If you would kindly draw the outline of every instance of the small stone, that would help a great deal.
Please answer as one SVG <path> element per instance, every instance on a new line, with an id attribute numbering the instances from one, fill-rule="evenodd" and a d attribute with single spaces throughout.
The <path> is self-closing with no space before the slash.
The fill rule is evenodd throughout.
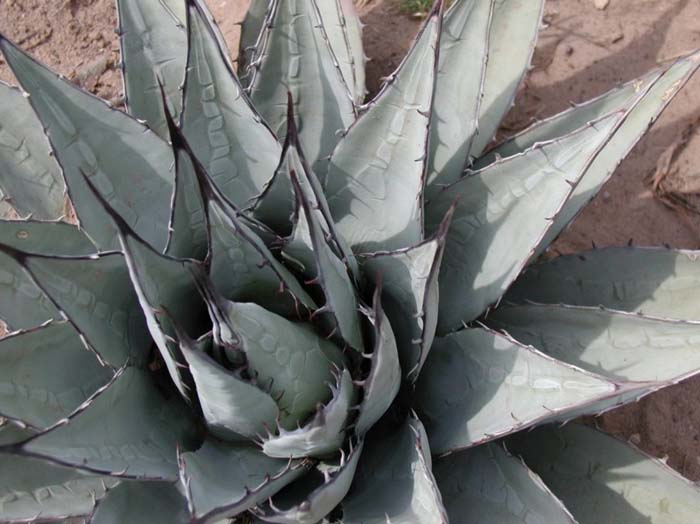
<path id="1" fill-rule="evenodd" d="M 606 201 L 610 200 L 611 196 L 609 192 L 607 191 L 606 190 L 603 194 L 603 200 Z"/>
<path id="2" fill-rule="evenodd" d="M 574 50 L 573 46 L 569 45 L 568 44 L 565 48 L 565 55 L 568 56 L 572 56 L 574 52 Z"/>
<path id="3" fill-rule="evenodd" d="M 594 0 L 594 4 L 597 9 L 601 10 L 605 10 L 608 6 L 610 2 L 610 0 Z"/>
<path id="4" fill-rule="evenodd" d="M 623 40 L 624 38 L 624 34 L 621 30 L 616 31 L 618 32 L 613 33 L 609 40 L 611 44 L 614 44 L 619 42 Z"/>

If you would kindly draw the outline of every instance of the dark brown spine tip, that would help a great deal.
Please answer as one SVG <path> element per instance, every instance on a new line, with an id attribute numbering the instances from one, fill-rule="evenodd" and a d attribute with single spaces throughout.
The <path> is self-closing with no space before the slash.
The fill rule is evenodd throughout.
<path id="1" fill-rule="evenodd" d="M 295 119 L 294 102 L 292 93 L 288 89 L 287 94 L 287 136 L 285 142 L 285 150 L 291 146 L 297 147 L 299 143 L 298 131 Z"/>

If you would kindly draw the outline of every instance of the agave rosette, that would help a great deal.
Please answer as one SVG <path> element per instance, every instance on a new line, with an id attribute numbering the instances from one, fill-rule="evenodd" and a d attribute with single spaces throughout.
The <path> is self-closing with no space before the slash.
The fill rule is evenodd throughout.
<path id="1" fill-rule="evenodd" d="M 0 522 L 181 523 L 227 522 L 458 523 L 691 522 L 700 510 L 699 490 L 659 462 L 585 425 L 549 426 L 500 440 L 524 429 L 608 410 L 690 376 L 700 369 L 700 320 L 693 296 L 700 285 L 698 254 L 667 249 L 613 248 L 533 262 L 591 198 L 700 63 L 699 54 L 682 57 L 601 97 L 548 119 L 496 146 L 490 142 L 529 65 L 542 13 L 542 1 L 458 0 L 446 11 L 438 1 L 407 56 L 373 100 L 365 104 L 361 25 L 350 0 L 254 0 L 244 22 L 237 76 L 213 19 L 200 0 L 118 0 L 127 113 L 116 110 L 49 71 L 3 37 L 0 47 L 22 90 L 1 84 L 0 189 L 22 219 L 0 222 L 0 315 L 14 332 L 0 341 Z M 80 226 L 62 222 L 65 191 Z"/>

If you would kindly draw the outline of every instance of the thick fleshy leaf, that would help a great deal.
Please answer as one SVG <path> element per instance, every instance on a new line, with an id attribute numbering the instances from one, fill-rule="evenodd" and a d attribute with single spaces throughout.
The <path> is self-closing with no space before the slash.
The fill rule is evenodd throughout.
<path id="1" fill-rule="evenodd" d="M 263 34 L 249 74 L 252 100 L 278 137 L 283 137 L 287 127 L 287 94 L 291 92 L 302 143 L 315 173 L 325 173 L 328 157 L 338 142 L 340 135 L 355 119 L 354 106 L 328 43 L 315 0 L 274 0 L 269 23 L 265 24 Z"/>
<path id="2" fill-rule="evenodd" d="M 343 516 L 342 524 L 379 524 L 407 522 L 419 522 L 423 524 L 444 524 L 448 522 L 439 492 L 431 471 L 430 448 L 421 423 L 411 415 L 404 424 L 393 435 L 375 438 L 369 435 L 365 451 L 358 467 L 350 495 L 342 502 Z"/>
<path id="3" fill-rule="evenodd" d="M 317 309 L 314 301 L 306 292 L 292 273 L 278 261 L 264 243 L 248 225 L 243 217 L 237 217 L 232 210 L 211 199 L 208 203 L 209 220 L 211 229 L 211 278 L 218 292 L 231 299 L 238 301 L 254 301 L 277 313 L 288 316 L 297 315 L 304 309 Z"/>
<path id="4" fill-rule="evenodd" d="M 200 316 L 204 311 L 204 304 L 198 292 L 192 271 L 201 270 L 195 261 L 174 259 L 158 253 L 139 239 L 122 229 L 120 233 L 120 239 L 130 278 L 148 326 L 149 331 L 165 363 L 171 378 L 184 398 L 189 398 L 186 384 L 187 380 L 180 369 L 180 364 L 184 363 L 178 344 L 171 338 L 176 335 L 171 320 L 163 315 L 164 311 L 183 327 L 186 333 L 193 333 L 198 327 Z"/>
<path id="5" fill-rule="evenodd" d="M 270 129 L 264 124 L 242 88 L 232 68 L 217 39 L 216 33 L 200 2 L 195 1 L 188 4 L 189 44 L 187 72 L 184 93 L 184 105 L 181 128 L 194 154 L 223 193 L 238 206 L 244 206 L 253 198 L 260 194 L 265 184 L 273 174 L 282 148 Z"/>
<path id="6" fill-rule="evenodd" d="M 536 145 L 524 153 L 495 163 L 480 171 L 473 173 L 441 191 L 427 207 L 427 229 L 432 232 L 438 228 L 447 210 L 458 200 L 451 226 L 448 232 L 440 283 L 440 305 L 438 334 L 460 328 L 462 322 L 471 321 L 497 302 L 527 262 L 599 149 L 607 142 L 620 116 L 616 113 L 560 139 Z"/>
<path id="7" fill-rule="evenodd" d="M 391 405 L 401 387 L 401 369 L 396 339 L 390 323 L 383 312 L 381 299 L 382 293 L 382 287 L 377 285 L 373 299 L 373 308 L 367 315 L 373 329 L 373 351 L 369 357 L 371 364 L 369 372 L 363 383 L 363 397 L 359 409 L 359 413 L 355 426 L 355 430 L 358 435 L 363 435 L 373 427 L 376 422 L 380 419 Z"/>
<path id="8" fill-rule="evenodd" d="M 335 385 L 330 387 L 333 395 L 327 405 L 320 407 L 313 419 L 301 428 L 291 431 L 280 429 L 278 434 L 264 440 L 262 449 L 265 454 L 271 457 L 288 458 L 319 457 L 328 456 L 341 449 L 344 441 L 346 424 L 351 408 L 355 405 L 357 394 L 350 374 L 346 368 L 336 376 Z"/>
<path id="9" fill-rule="evenodd" d="M 635 314 L 618 312 L 597 308 L 550 305 L 524 305 L 498 308 L 489 315 L 488 322 L 507 332 L 521 342 L 531 344 L 552 357 L 602 375 L 619 380 L 639 382 L 675 382 L 700 371 L 700 324 L 687 322 L 654 319 Z"/>
<path id="10" fill-rule="evenodd" d="M 251 0 L 241 26 L 241 34 L 239 46 L 238 63 L 238 69 L 242 85 L 247 89 L 249 76 L 248 75 L 249 67 L 254 67 L 251 63 L 256 54 L 258 44 L 267 18 L 273 5 L 269 0 Z"/>
<path id="11" fill-rule="evenodd" d="M 365 79 L 365 60 L 362 42 L 362 28 L 353 0 L 322 0 L 317 2 L 321 20 L 324 27 L 328 42 L 340 69 L 345 83 L 351 94 L 356 104 L 361 104 L 366 94 Z"/>
<path id="12" fill-rule="evenodd" d="M 215 522 L 221 519 L 232 517 L 266 500 L 285 486 L 305 473 L 312 464 L 306 460 L 293 462 L 268 457 L 255 448 L 230 445 L 208 439 L 198 451 L 181 454 L 181 481 L 185 487 L 192 518 L 197 524 Z"/>
<path id="13" fill-rule="evenodd" d="M 228 370 L 208 355 L 182 334 L 179 334 L 180 348 L 192 375 L 204 417 L 212 434 L 226 441 L 245 439 L 254 440 L 264 434 L 267 428 L 274 428 L 280 412 L 271 396 L 254 385 L 245 381 L 237 374 Z"/>
<path id="14" fill-rule="evenodd" d="M 365 112 L 350 128 L 333 153 L 325 185 L 329 205 L 339 231 L 356 253 L 400 249 L 413 245 L 423 240 L 423 195 L 429 146 L 430 118 L 437 67 L 442 11 L 438 9 L 431 14 L 408 55 Z"/>
<path id="15" fill-rule="evenodd" d="M 198 175 L 196 171 L 200 166 L 182 142 L 182 132 L 177 127 L 170 111 L 166 110 L 164 115 L 168 132 L 168 137 L 173 148 L 175 160 L 175 179 L 171 204 L 171 210 L 168 242 L 164 252 L 170 256 L 184 258 L 204 259 L 210 249 L 209 226 Z M 163 104 L 167 104 L 164 90 L 162 96 Z"/>
<path id="16" fill-rule="evenodd" d="M 309 326 L 292 322 L 253 303 L 238 303 L 228 302 L 228 321 L 239 339 L 246 356 L 249 372 L 255 377 L 260 387 L 268 388 L 281 410 L 280 427 L 287 429 L 296 428 L 296 423 L 315 413 L 318 402 L 327 402 L 332 396 L 329 386 L 333 379 L 333 369 L 343 368 L 343 356 L 335 345 L 314 333 Z"/>
<path id="17" fill-rule="evenodd" d="M 529 266 L 518 278 L 505 296 L 506 301 L 515 303 L 532 302 L 547 304 L 563 303 L 578 306 L 602 306 L 616 310 L 641 313 L 647 316 L 685 320 L 700 321 L 700 313 L 697 306 L 697 298 L 700 291 L 700 252 L 655 248 L 614 247 L 593 250 L 578 254 L 558 257 L 552 260 Z"/>
<path id="18" fill-rule="evenodd" d="M 436 91 L 431 118 L 431 135 L 430 152 L 426 185 L 426 195 L 429 200 L 442 187 L 458 180 L 469 163 L 472 143 L 479 131 L 479 119 L 487 67 L 490 57 L 487 52 L 489 44 L 489 32 L 496 0 L 458 0 L 446 14 L 441 38 L 439 67 L 436 83 Z"/>
<path id="19" fill-rule="evenodd" d="M 323 226 L 323 217 L 315 211 L 312 203 L 316 202 L 312 192 L 308 189 L 304 190 L 295 172 L 290 172 L 298 203 L 299 214 L 303 216 L 308 229 L 312 253 L 315 264 L 315 276 L 325 296 L 325 305 L 318 311 L 323 313 L 332 325 L 332 332 L 337 331 L 339 336 L 353 348 L 361 351 L 363 347 L 357 292 L 353 281 L 343 260 L 336 255 L 333 248 L 333 236 L 327 234 Z"/>
<path id="20" fill-rule="evenodd" d="M 45 429 L 71 413 L 98 389 L 109 381 L 111 374 L 107 368 L 101 366 L 95 356 L 85 348 L 73 327 L 66 322 L 54 322 L 28 331 L 13 333 L 0 340 L 0 416 L 17 421 L 37 429 Z"/>
<path id="21" fill-rule="evenodd" d="M 471 144 L 470 156 L 478 157 L 490 142 L 506 112 L 511 108 L 517 91 L 529 68 L 539 30 L 544 8 L 544 0 L 495 0 L 488 36 L 488 59 L 483 81 L 483 97 L 480 103 L 478 121 L 478 132 Z"/>
<path id="22" fill-rule="evenodd" d="M 188 514 L 186 500 L 178 490 L 175 484 L 168 482 L 147 482 L 123 481 L 120 485 L 110 490 L 102 500 L 97 503 L 96 509 L 89 520 L 89 524 L 173 524 L 186 522 Z"/>
<path id="23" fill-rule="evenodd" d="M 25 456 L 43 458 L 57 464 L 68 465 L 80 470 L 119 477 L 155 480 L 176 480 L 178 476 L 176 449 L 190 447 L 197 427 L 178 397 L 166 398 L 154 383 L 150 372 L 133 368 L 122 368 L 106 389 L 102 388 L 91 398 L 89 402 L 71 415 L 70 419 L 20 445 L 11 447 L 10 451 Z"/>
<path id="24" fill-rule="evenodd" d="M 110 218 L 118 235 L 118 239 L 132 285 L 142 312 L 145 318 L 148 330 L 160 353 L 171 379 L 183 397 L 189 400 L 189 393 L 187 389 L 187 377 L 180 368 L 186 369 L 180 349 L 174 336 L 176 335 L 171 319 L 178 323 L 187 334 L 199 328 L 199 316 L 205 309 L 204 303 L 197 291 L 196 273 L 205 271 L 195 259 L 176 259 L 160 253 L 136 234 L 119 214 L 97 191 L 91 181 L 85 178 L 88 188 Z"/>
<path id="25" fill-rule="evenodd" d="M 50 147 L 41 125 L 28 101 L 20 90 L 0 82 L 0 122 L 4 122 L 0 129 L 0 188 L 4 196 L 9 199 L 14 209 L 22 216 L 30 215 L 36 219 L 57 219 L 64 214 L 65 187 L 59 166 L 50 155 Z"/>
<path id="26" fill-rule="evenodd" d="M 146 122 L 149 127 L 165 140 L 169 138 L 168 128 L 163 109 L 160 88 L 163 87 L 171 111 L 178 119 L 182 108 L 182 85 L 184 80 L 187 51 L 187 33 L 185 27 L 185 0 L 161 0 L 153 1 L 131 0 L 117 0 L 121 52 L 121 62 L 124 80 L 126 103 L 129 113 Z"/>
<path id="27" fill-rule="evenodd" d="M 124 259 L 119 253 L 74 257 L 33 255 L 0 244 L 0 249 L 17 264 L 21 266 L 34 283 L 49 299 L 59 311 L 61 316 L 70 322 L 80 334 L 84 344 L 103 361 L 115 367 L 120 367 L 130 358 L 131 364 L 138 365 L 145 363 L 151 341 L 143 317 L 137 307 L 137 298 L 130 283 Z"/>
<path id="28" fill-rule="evenodd" d="M 282 152 L 280 161 L 271 179 L 253 205 L 253 213 L 254 217 L 267 225 L 279 235 L 285 237 L 291 234 L 294 224 L 296 208 L 296 201 L 289 174 L 291 170 L 302 172 L 303 167 L 299 158 L 299 151 L 291 144 L 288 133 Z"/>
<path id="29" fill-rule="evenodd" d="M 203 197 L 207 220 L 209 248 L 208 259 L 210 277 L 219 293 L 230 299 L 241 301 L 253 300 L 274 311 L 291 316 L 301 310 L 300 305 L 309 310 L 316 309 L 316 305 L 289 270 L 277 260 L 265 243 L 261 235 L 273 236 L 273 241 L 279 240 L 262 224 L 242 214 L 214 183 L 192 151 L 185 137 L 166 112 L 169 121 L 173 144 L 178 153 L 186 156 L 191 163 Z"/>
<path id="30" fill-rule="evenodd" d="M 401 329 L 395 329 L 396 338 L 403 375 L 415 381 L 424 363 L 434 339 L 437 324 L 439 300 L 439 274 L 446 237 L 453 214 L 454 208 L 450 208 L 441 226 L 432 238 L 415 246 L 397 251 L 368 254 L 360 258 L 366 275 L 371 279 L 381 278 L 383 289 L 383 303 L 391 325 Z"/>
<path id="31" fill-rule="evenodd" d="M 13 329 L 26 329 L 34 327 L 50 319 L 61 319 L 60 314 L 48 297 L 42 292 L 14 259 L 0 252 L 0 317 Z M 97 250 L 84 233 L 74 226 L 59 222 L 18 221 L 0 220 L 0 243 L 31 253 L 62 256 L 87 255 L 93 253 Z"/>
<path id="32" fill-rule="evenodd" d="M 558 360 L 577 366 L 615 381 L 620 387 L 615 393 L 595 402 L 552 414 L 547 420 L 563 422 L 582 415 L 600 414 L 627 403 L 633 402 L 659 389 L 671 385 L 700 372 L 700 340 L 697 323 L 658 320 L 638 315 L 593 308 L 562 306 L 528 306 L 498 308 L 488 322 L 508 331 L 519 340 L 532 344 Z"/>
<path id="33" fill-rule="evenodd" d="M 616 383 L 574 366 L 559 361 L 503 335 L 481 328 L 462 330 L 436 340 L 417 384 L 416 407 L 427 428 L 433 453 L 442 454 L 471 447 L 527 427 L 546 419 L 551 415 L 611 396 L 619 390 Z"/>
<path id="34" fill-rule="evenodd" d="M 118 484 L 119 480 L 113 478 L 96 476 L 65 467 L 51 464 L 39 459 L 0 453 L 0 522 L 6 523 L 43 522 L 60 522 L 75 517 L 83 517 L 91 514 L 97 501 L 104 497 L 107 491 Z"/>
<path id="35" fill-rule="evenodd" d="M 333 510 L 346 496 L 351 486 L 362 452 L 364 443 L 361 441 L 352 448 L 347 456 L 342 454 L 340 464 L 336 466 L 323 465 L 319 468 L 322 474 L 319 485 L 299 501 L 297 490 L 284 491 L 267 504 L 253 512 L 266 522 L 281 524 L 316 524 Z M 306 486 L 299 486 L 304 490 L 308 489 L 308 485 L 313 485 L 313 481 L 309 481 Z"/>
<path id="36" fill-rule="evenodd" d="M 541 479 L 516 458 L 508 454 L 499 444 L 487 444 L 473 449 L 437 459 L 434 464 L 433 471 L 451 524 L 471 524 L 475 522 L 482 524 L 576 524 L 573 518 L 565 507 L 549 490 Z"/>
<path id="37" fill-rule="evenodd" d="M 700 66 L 700 52 L 680 59 L 664 68 L 647 75 L 592 101 L 555 116 L 534 126 L 501 145 L 489 155 L 490 159 L 519 153 L 538 142 L 550 140 L 568 133 L 607 113 L 619 110 L 625 112 L 614 134 L 589 167 L 568 201 L 543 239 L 533 258 L 543 251 L 595 195 L 610 177 L 618 165 Z"/>
<path id="38" fill-rule="evenodd" d="M 104 250 L 117 247 L 116 231 L 102 208 L 96 201 L 86 184 L 84 175 L 88 176 L 100 193 L 142 237 L 161 250 L 167 239 L 167 228 L 173 179 L 170 169 L 173 156 L 168 144 L 139 122 L 122 112 L 112 108 L 99 99 L 80 89 L 48 70 L 7 40 L 0 37 L 0 49 L 21 85 L 30 95 L 30 102 L 46 130 L 55 155 L 63 170 L 68 192 L 82 226 L 96 244 Z"/>
<path id="39" fill-rule="evenodd" d="M 580 524 L 597 524 L 601 522 L 622 522 L 632 524 L 685 524 L 695 521 L 700 511 L 700 489 L 661 462 L 642 453 L 634 448 L 591 428 L 576 424 L 570 424 L 558 429 L 548 427 L 519 435 L 507 445 L 532 468 L 564 503 Z"/>
<path id="40" fill-rule="evenodd" d="M 307 200 L 311 208 L 310 217 L 319 224 L 328 245 L 334 254 L 346 264 L 355 279 L 358 274 L 357 262 L 350 248 L 337 230 L 320 181 L 307 162 L 299 140 L 299 134 L 295 123 L 293 102 L 291 94 L 288 98 L 288 128 L 280 164 L 271 182 L 255 204 L 255 216 L 273 228 L 280 234 L 286 236 L 282 255 L 291 263 L 297 266 L 306 277 L 311 279 L 318 275 L 316 257 L 308 219 L 299 199 Z M 292 176 L 296 177 L 298 187 L 293 185 Z"/>

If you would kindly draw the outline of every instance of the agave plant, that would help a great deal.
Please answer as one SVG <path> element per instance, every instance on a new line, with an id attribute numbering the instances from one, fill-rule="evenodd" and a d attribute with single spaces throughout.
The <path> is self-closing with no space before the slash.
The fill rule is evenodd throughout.
<path id="1" fill-rule="evenodd" d="M 7 204 L 26 219 L 0 222 L 0 315 L 14 331 L 0 342 L 0 522 L 181 523 L 238 522 L 305 523 L 507 523 L 694 522 L 700 509 L 699 490 L 661 463 L 586 425 L 547 426 L 500 441 L 524 429 L 606 411 L 692 375 L 700 369 L 700 318 L 694 297 L 700 282 L 698 254 L 667 249 L 611 248 L 537 263 L 538 257 L 604 183 L 620 161 L 700 64 L 700 53 L 683 57 L 601 97 L 548 119 L 494 147 L 491 140 L 527 69 L 542 16 L 542 0 L 457 0 L 446 11 L 438 1 L 404 61 L 366 105 L 361 24 L 349 0 L 253 0 L 244 24 L 237 73 L 211 16 L 200 0 L 118 0 L 127 114 L 80 90 L 1 37 L 0 48 L 22 89 L 0 85 L 0 184 Z M 66 193 L 79 225 L 63 221 Z"/>

